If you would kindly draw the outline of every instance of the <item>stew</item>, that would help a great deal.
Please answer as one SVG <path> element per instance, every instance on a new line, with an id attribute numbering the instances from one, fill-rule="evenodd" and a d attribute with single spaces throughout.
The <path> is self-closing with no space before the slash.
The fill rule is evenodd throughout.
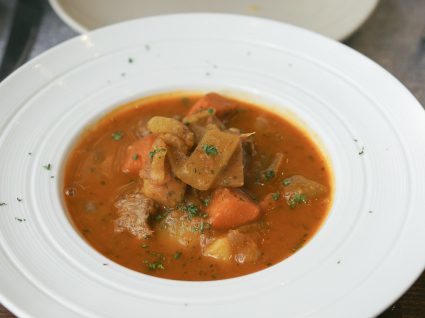
<path id="1" fill-rule="evenodd" d="M 305 132 L 286 119 L 261 107 L 214 93 L 187 96 L 173 93 L 137 100 L 114 110 L 84 131 L 69 154 L 64 171 L 64 201 L 74 226 L 95 249 L 113 261 L 133 270 L 159 277 L 181 280 L 215 280 L 245 275 L 271 266 L 294 254 L 317 232 L 327 215 L 332 199 L 332 177 L 327 161 L 318 147 Z"/>

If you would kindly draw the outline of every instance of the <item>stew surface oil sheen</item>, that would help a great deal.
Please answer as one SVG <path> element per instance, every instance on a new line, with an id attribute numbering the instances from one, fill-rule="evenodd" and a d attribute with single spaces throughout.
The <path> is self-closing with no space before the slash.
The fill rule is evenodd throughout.
<path id="1" fill-rule="evenodd" d="M 241 276 L 267 268 L 292 255 L 311 239 L 323 223 L 331 206 L 333 189 L 331 172 L 327 161 L 318 147 L 305 132 L 284 118 L 257 105 L 212 93 L 205 95 L 170 93 L 134 101 L 116 109 L 86 129 L 77 140 L 67 159 L 64 172 L 64 202 L 73 225 L 91 246 L 111 260 L 126 267 L 145 274 L 171 279 L 193 281 L 215 280 Z"/>

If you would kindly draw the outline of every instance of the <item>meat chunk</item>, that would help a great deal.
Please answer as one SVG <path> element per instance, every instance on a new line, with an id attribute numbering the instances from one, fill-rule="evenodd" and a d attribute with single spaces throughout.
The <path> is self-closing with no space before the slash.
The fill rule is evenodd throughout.
<path id="1" fill-rule="evenodd" d="M 153 232 L 147 222 L 148 217 L 156 211 L 155 202 L 151 199 L 146 197 L 140 193 L 126 194 L 122 199 L 119 200 L 114 204 L 118 211 L 119 217 L 114 223 L 116 232 L 122 232 L 126 230 L 139 239 L 144 239 L 149 237 Z"/>

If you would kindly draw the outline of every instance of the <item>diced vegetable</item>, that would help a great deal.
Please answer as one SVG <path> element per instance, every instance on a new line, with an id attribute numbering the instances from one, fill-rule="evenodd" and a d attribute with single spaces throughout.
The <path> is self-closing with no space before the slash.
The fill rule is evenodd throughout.
<path id="1" fill-rule="evenodd" d="M 283 183 L 285 187 L 284 188 L 284 195 L 287 202 L 291 207 L 294 207 L 301 203 L 305 203 L 309 200 L 318 198 L 322 196 L 327 193 L 327 188 L 319 183 L 299 175 L 296 175 L 285 179 Z"/>
<path id="2" fill-rule="evenodd" d="M 186 145 L 184 141 L 179 137 L 170 133 L 163 133 L 161 134 L 160 135 L 161 139 L 169 146 L 173 147 L 178 150 L 186 154 L 187 154 L 190 148 Z"/>
<path id="3" fill-rule="evenodd" d="M 222 237 L 215 240 L 206 247 L 203 252 L 203 255 L 209 257 L 222 261 L 228 261 L 231 259 L 232 255 L 232 248 L 230 244 L 229 240 L 226 235 L 225 237 Z"/>
<path id="4" fill-rule="evenodd" d="M 230 230 L 226 236 L 217 238 L 207 245 L 203 250 L 203 255 L 209 257 L 215 258 L 217 260 L 226 262 L 232 260 L 240 264 L 256 262 L 260 255 L 260 251 L 257 244 L 251 236 L 236 230 Z"/>
<path id="5" fill-rule="evenodd" d="M 187 116 L 194 114 L 203 110 L 214 109 L 217 116 L 221 116 L 227 112 L 236 109 L 236 104 L 229 100 L 215 93 L 208 93 L 194 104 L 188 113 Z"/>
<path id="6" fill-rule="evenodd" d="M 125 173 L 129 173 L 138 174 L 140 170 L 144 168 L 150 161 L 149 154 L 151 148 L 154 142 L 157 137 L 158 136 L 154 134 L 150 134 L 136 141 L 132 144 L 127 147 L 126 155 L 121 170 Z"/>
<path id="7" fill-rule="evenodd" d="M 243 152 L 241 143 L 240 142 L 237 148 L 233 155 L 230 159 L 227 165 L 216 179 L 213 187 L 240 187 L 244 185 L 244 173 L 243 156 Z"/>
<path id="8" fill-rule="evenodd" d="M 154 116 L 148 121 L 147 125 L 149 130 L 153 133 L 169 133 L 178 137 L 182 139 L 189 148 L 193 147 L 194 141 L 194 136 L 192 132 L 181 122 L 173 118 L 164 117 L 160 116 Z"/>
<path id="9" fill-rule="evenodd" d="M 247 195 L 240 190 L 236 189 L 220 188 L 215 190 L 213 194 L 212 199 L 206 210 L 209 215 L 209 223 L 211 223 L 212 227 L 216 229 L 231 229 L 255 220 L 259 217 L 260 211 L 259 206 L 252 201 Z"/>
<path id="10" fill-rule="evenodd" d="M 227 235 L 228 239 L 233 251 L 233 255 L 234 259 L 237 263 L 242 264 L 250 262 L 254 262 L 260 257 L 260 252 L 257 244 L 248 234 L 244 234 L 237 230 L 230 230 Z"/>
<path id="11" fill-rule="evenodd" d="M 200 236 L 200 232 L 193 229 L 199 228 L 200 224 L 200 220 L 196 218 L 189 219 L 188 215 L 184 212 L 176 210 L 166 216 L 159 224 L 158 235 L 164 235 L 174 240 L 179 244 L 183 246 L 190 246 L 194 247 L 199 245 Z"/>
<path id="12" fill-rule="evenodd" d="M 169 207 L 174 207 L 181 202 L 182 202 L 184 197 L 186 186 L 184 183 L 170 175 L 167 175 L 164 184 L 157 184 L 153 182 L 149 179 L 143 179 L 143 187 L 142 192 L 148 197 L 154 200 L 159 203 Z"/>
<path id="13" fill-rule="evenodd" d="M 175 173 L 177 177 L 194 188 L 200 190 L 208 190 L 213 184 L 215 180 L 228 163 L 230 159 L 240 143 L 239 136 L 229 133 L 216 130 L 207 130 L 201 141 L 188 159 Z"/>
<path id="14" fill-rule="evenodd" d="M 159 137 L 155 139 L 155 140 L 149 153 L 150 160 L 149 173 L 149 178 L 152 183 L 159 184 L 163 184 L 165 181 L 166 169 L 165 165 L 166 161 L 165 160 L 167 152 L 167 147 L 163 140 Z"/>
<path id="15" fill-rule="evenodd" d="M 195 112 L 183 118 L 183 123 L 186 125 L 191 125 L 195 123 L 202 122 L 206 121 L 204 120 L 212 116 L 216 113 L 215 109 L 211 108 L 209 109 L 203 109 L 197 112 Z"/>
<path id="16" fill-rule="evenodd" d="M 276 153 L 271 163 L 267 169 L 263 172 L 263 177 L 265 181 L 269 181 L 274 178 L 278 174 L 280 165 L 281 165 L 283 158 L 283 154 L 281 153 Z"/>
<path id="17" fill-rule="evenodd" d="M 281 192 L 275 192 L 267 194 L 259 204 L 261 211 L 273 210 L 274 209 L 280 205 L 282 204 L 282 195 L 279 193 Z"/>

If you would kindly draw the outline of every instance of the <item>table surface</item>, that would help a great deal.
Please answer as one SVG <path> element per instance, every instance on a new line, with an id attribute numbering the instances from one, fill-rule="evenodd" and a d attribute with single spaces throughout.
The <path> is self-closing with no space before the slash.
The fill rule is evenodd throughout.
<path id="1" fill-rule="evenodd" d="M 375 11 L 361 28 L 344 43 L 361 52 L 384 67 L 396 77 L 414 94 L 421 104 L 425 106 L 425 0 L 381 0 Z M 46 0 L 44 7 L 44 14 L 40 28 L 29 58 L 33 58 L 47 49 L 77 35 L 77 34 L 61 21 L 50 8 Z M 392 306 L 379 316 L 379 318 L 425 318 L 425 273 L 423 273 L 413 286 Z M 8 36 L 15 0 L 0 0 L 0 57 L 4 49 L 6 40 Z M 16 317 L 0 304 L 0 318 L 10 318 Z"/>

